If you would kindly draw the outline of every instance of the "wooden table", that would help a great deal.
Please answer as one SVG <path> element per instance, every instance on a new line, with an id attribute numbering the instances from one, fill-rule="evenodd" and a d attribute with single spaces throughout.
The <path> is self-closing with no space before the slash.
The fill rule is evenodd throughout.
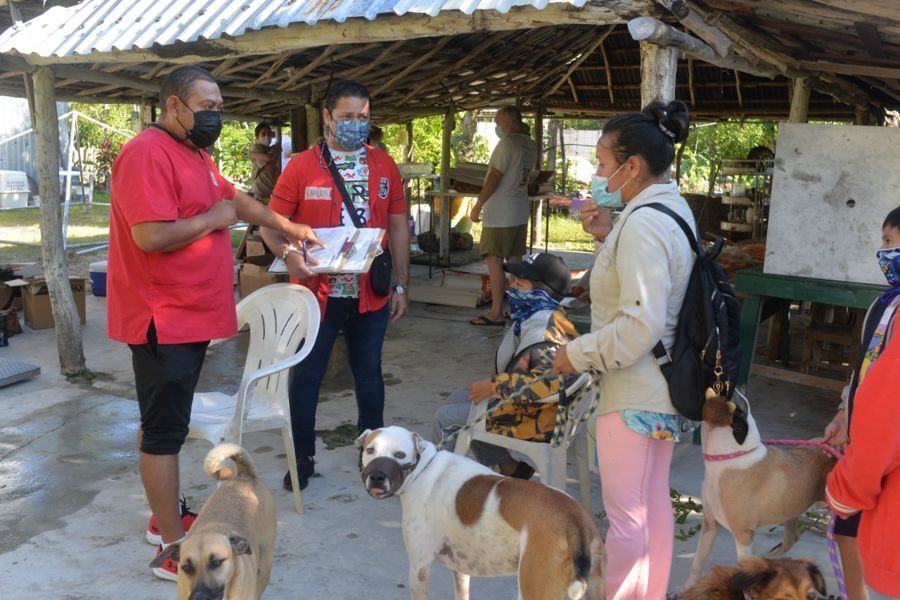
<path id="1" fill-rule="evenodd" d="M 740 323 L 740 334 L 742 353 L 737 385 L 746 385 L 750 375 L 757 338 L 759 323 L 789 305 L 791 301 L 806 301 L 857 308 L 868 308 L 877 297 L 886 289 L 882 286 L 769 274 L 763 273 L 761 266 L 737 271 L 735 290 L 743 295 Z M 843 388 L 843 382 L 779 369 L 757 367 L 754 372 L 764 371 L 765 375 L 809 385 L 834 389 Z"/>

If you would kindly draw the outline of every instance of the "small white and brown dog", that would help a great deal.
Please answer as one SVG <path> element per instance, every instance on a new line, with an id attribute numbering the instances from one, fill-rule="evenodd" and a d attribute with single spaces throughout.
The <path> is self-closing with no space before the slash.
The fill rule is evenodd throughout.
<path id="1" fill-rule="evenodd" d="M 400 427 L 393 426 L 362 433 L 356 442 L 359 448 L 361 477 L 368 494 L 378 499 L 397 495 L 401 498 L 403 536 L 409 562 L 409 583 L 413 600 L 427 599 L 431 563 L 437 559 L 454 572 L 456 600 L 469 600 L 469 576 L 518 575 L 518 599 L 523 600 L 601 600 L 605 597 L 603 575 L 606 557 L 603 542 L 595 524 L 583 507 L 563 492 L 537 483 L 499 476 L 488 468 L 466 457 L 439 450 L 416 433 Z"/>
<path id="2" fill-rule="evenodd" d="M 268 585 L 276 532 L 276 506 L 270 492 L 260 480 L 254 464 L 248 453 L 238 445 L 227 443 L 214 447 L 204 459 L 204 469 L 208 475 L 221 482 L 208 498 L 186 538 L 181 544 L 171 544 L 150 565 L 157 566 L 170 556 L 179 562 L 178 583 L 178 600 L 245 600 L 258 599 Z M 225 464 L 228 458 L 236 464 L 236 472 Z"/>
<path id="3" fill-rule="evenodd" d="M 837 461 L 821 449 L 807 446 L 764 445 L 746 399 L 736 394 L 734 403 L 721 396 L 709 396 L 704 406 L 701 427 L 702 449 L 705 466 L 705 475 L 702 487 L 703 511 L 704 517 L 690 575 L 683 588 L 688 589 L 697 582 L 711 550 L 720 524 L 735 538 L 738 562 L 751 557 L 756 528 L 784 524 L 784 540 L 769 556 L 775 558 L 783 555 L 798 541 L 797 519 L 816 502 L 824 500 L 825 479 Z"/>

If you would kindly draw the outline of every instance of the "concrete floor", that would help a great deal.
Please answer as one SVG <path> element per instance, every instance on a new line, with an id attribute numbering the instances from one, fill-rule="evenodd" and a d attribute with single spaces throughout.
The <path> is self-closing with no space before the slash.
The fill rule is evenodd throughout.
<path id="1" fill-rule="evenodd" d="M 3 598 L 43 597 L 74 599 L 122 597 L 123 592 L 133 598 L 174 598 L 175 585 L 154 578 L 147 566 L 156 551 L 143 540 L 149 512 L 137 472 L 135 442 L 138 415 L 128 349 L 105 338 L 106 299 L 88 296 L 84 336 L 88 367 L 99 375 L 93 384 L 68 384 L 58 373 L 53 330 L 31 331 L 12 338 L 0 355 L 39 364 L 43 373 L 37 378 L 0 389 L 0 589 Z M 245 441 L 279 504 L 278 537 L 271 581 L 265 597 L 340 600 L 365 597 L 381 600 L 408 598 L 406 557 L 401 537 L 399 499 L 375 500 L 366 495 L 359 480 L 353 447 L 317 450 L 318 473 L 303 494 L 304 516 L 293 512 L 291 495 L 280 488 L 286 464 L 278 433 L 247 434 Z M 388 385 L 385 420 L 430 435 L 431 415 L 446 395 L 476 377 L 487 376 L 501 330 L 469 326 L 474 310 L 413 304 L 408 315 L 389 329 L 384 349 L 384 371 Z M 809 438 L 820 433 L 838 400 L 833 394 L 758 377 L 748 387 L 755 415 L 766 438 Z M 317 429 L 330 429 L 356 419 L 355 403 L 348 378 L 336 369 L 321 398 Z M 242 364 L 241 343 L 239 339 L 211 349 L 199 389 L 235 389 Z M 200 464 L 210 445 L 191 439 L 182 451 L 182 487 L 192 508 L 199 509 L 212 487 Z M 685 495 L 699 496 L 703 472 L 699 446 L 679 444 L 672 471 L 672 486 Z M 827 575 L 829 591 L 836 592 L 824 538 L 808 532 L 790 554 L 812 558 Z M 515 598 L 513 578 L 473 579 L 472 598 Z M 677 588 L 687 576 L 697 537 L 676 544 L 670 587 Z M 453 598 L 450 573 L 440 565 L 433 568 L 430 599 Z M 720 533 L 711 562 L 728 565 L 735 562 L 734 545 L 728 533 Z M 779 542 L 781 530 L 758 532 L 756 549 L 759 553 Z M 593 478 L 593 513 L 602 512 L 598 478 Z M 577 482 L 570 480 L 570 492 L 577 496 Z M 694 517 L 679 529 L 700 522 Z"/>

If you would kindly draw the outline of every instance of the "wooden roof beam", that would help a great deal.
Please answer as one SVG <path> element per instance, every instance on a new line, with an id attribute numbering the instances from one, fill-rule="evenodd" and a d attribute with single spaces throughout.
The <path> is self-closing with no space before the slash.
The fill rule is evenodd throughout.
<path id="1" fill-rule="evenodd" d="M 432 57 L 442 51 L 445 46 L 455 38 L 448 36 L 439 39 L 437 43 L 432 46 L 432 48 L 407 65 L 399 72 L 387 81 L 375 88 L 371 93 L 372 97 L 377 97 L 381 94 L 391 89 L 399 82 L 425 62 L 430 61 Z"/>
<path id="2" fill-rule="evenodd" d="M 657 0 L 657 3 L 668 9 L 685 27 L 693 32 L 703 40 L 721 57 L 726 57 L 731 53 L 734 43 L 730 38 L 721 31 L 709 25 L 686 0 Z"/>
<path id="3" fill-rule="evenodd" d="M 756 67 L 745 60 L 732 54 L 723 57 L 715 53 L 713 49 L 702 41 L 652 17 L 639 17 L 628 22 L 628 30 L 634 40 L 639 42 L 644 41 L 658 45 L 674 47 L 683 52 L 699 59 L 723 68 L 745 72 L 762 77 L 772 78 L 779 74 L 775 68 Z"/>
<path id="4" fill-rule="evenodd" d="M 567 81 L 571 82 L 570 78 L 574 71 L 601 46 L 607 37 L 611 34 L 616 25 L 610 25 L 603 33 L 599 35 L 597 39 L 592 42 L 589 47 L 582 52 L 580 56 L 575 59 L 571 64 L 564 75 L 544 94 L 545 97 L 552 94 Z"/>

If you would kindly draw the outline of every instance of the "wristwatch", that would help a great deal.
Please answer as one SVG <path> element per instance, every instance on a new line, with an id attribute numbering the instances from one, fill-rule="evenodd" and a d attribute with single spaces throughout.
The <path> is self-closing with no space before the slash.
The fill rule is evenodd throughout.
<path id="1" fill-rule="evenodd" d="M 395 293 L 399 295 L 403 295 L 407 293 L 408 286 L 404 286 L 399 284 L 395 285 L 393 289 Z"/>

